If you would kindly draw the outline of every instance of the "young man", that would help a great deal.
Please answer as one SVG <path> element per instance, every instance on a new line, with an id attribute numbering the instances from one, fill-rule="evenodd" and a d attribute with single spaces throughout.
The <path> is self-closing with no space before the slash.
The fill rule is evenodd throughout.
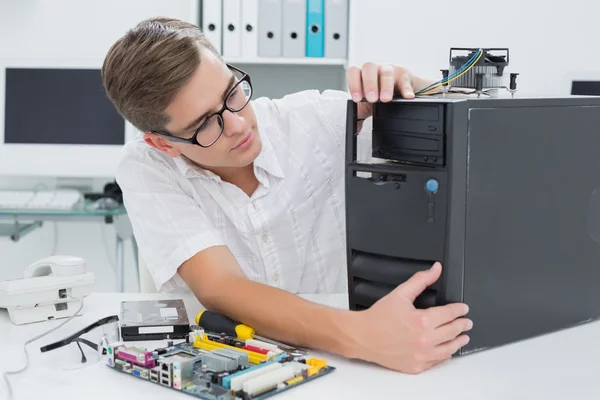
<path id="1" fill-rule="evenodd" d="M 469 340 L 463 333 L 471 328 L 471 321 L 464 317 L 468 310 L 465 304 L 455 304 L 418 311 L 412 304 L 416 296 L 440 277 L 441 267 L 438 262 L 428 271 L 417 274 L 367 311 L 355 312 L 328 308 L 302 299 L 297 293 L 337 293 L 346 291 L 346 271 L 343 179 L 346 106 L 349 95 L 340 91 L 303 91 L 278 100 L 256 99 L 250 102 L 252 87 L 250 77 L 236 67 L 227 65 L 197 27 L 178 20 L 157 18 L 143 21 L 115 43 L 107 55 L 102 71 L 106 92 L 120 113 L 143 133 L 125 146 L 117 177 L 144 261 L 159 289 L 189 288 L 203 305 L 254 327 L 262 335 L 299 345 L 331 351 L 347 357 L 366 360 L 407 373 L 419 373 L 448 358 Z M 361 69 L 353 67 L 347 73 L 349 90 L 353 100 L 367 99 L 359 104 L 359 119 L 369 117 L 373 101 L 389 101 L 396 92 L 410 99 L 415 91 L 428 83 L 400 67 L 368 63 Z"/>

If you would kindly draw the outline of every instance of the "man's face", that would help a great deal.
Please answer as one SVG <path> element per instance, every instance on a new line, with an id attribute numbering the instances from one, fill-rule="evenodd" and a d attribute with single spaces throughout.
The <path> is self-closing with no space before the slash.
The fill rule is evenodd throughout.
<path id="1" fill-rule="evenodd" d="M 257 123 L 252 104 L 248 103 L 241 111 L 233 113 L 226 109 L 222 114 L 222 120 L 224 124 L 223 133 L 213 145 L 207 148 L 196 145 L 172 141 L 146 132 L 145 139 L 147 143 L 173 157 L 182 154 L 194 162 L 216 173 L 250 165 L 260 153 L 261 142 L 257 127 Z M 190 80 L 179 92 L 165 111 L 171 119 L 165 130 L 173 135 L 188 139 L 192 137 L 197 129 L 202 126 L 210 115 L 220 110 L 226 101 L 225 97 L 237 82 L 241 75 L 231 70 L 210 51 L 202 48 L 200 65 Z M 220 128 L 217 117 L 213 117 L 208 125 L 199 132 L 198 139 L 201 144 L 208 144 L 215 136 L 211 132 L 218 132 Z M 244 103 L 244 91 L 241 84 L 230 96 L 226 104 Z"/>

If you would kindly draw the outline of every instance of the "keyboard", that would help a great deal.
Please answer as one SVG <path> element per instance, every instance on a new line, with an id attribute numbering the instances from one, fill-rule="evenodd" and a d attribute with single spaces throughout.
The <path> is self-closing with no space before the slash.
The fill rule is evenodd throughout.
<path id="1" fill-rule="evenodd" d="M 16 191 L 0 190 L 0 209 L 30 209 L 43 210 L 72 209 L 82 198 L 82 193 L 76 190 L 66 189 L 58 189 L 54 190 L 46 190 L 30 191 L 20 190 Z"/>

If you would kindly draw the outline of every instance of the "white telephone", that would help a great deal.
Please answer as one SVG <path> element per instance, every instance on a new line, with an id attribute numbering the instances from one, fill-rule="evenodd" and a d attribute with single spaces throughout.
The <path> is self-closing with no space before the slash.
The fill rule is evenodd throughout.
<path id="1" fill-rule="evenodd" d="M 86 272 L 86 261 L 79 257 L 64 255 L 45 257 L 29 266 L 24 274 L 24 278 L 8 281 L 0 282 L 0 308 L 6 308 L 13 323 L 17 325 L 69 317 L 78 309 L 79 302 L 68 297 L 67 294 L 78 299 L 82 299 L 90 294 L 95 282 L 95 275 L 91 272 Z"/>

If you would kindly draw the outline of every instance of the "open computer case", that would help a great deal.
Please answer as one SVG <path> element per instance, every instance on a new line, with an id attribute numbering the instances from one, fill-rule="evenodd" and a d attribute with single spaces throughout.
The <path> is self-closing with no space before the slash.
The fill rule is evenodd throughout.
<path id="1" fill-rule="evenodd" d="M 487 69 L 461 85 L 463 92 L 447 84 L 455 72 L 445 71 L 440 91 L 373 105 L 372 160 L 357 160 L 357 103 L 347 101 L 346 209 L 349 303 L 352 310 L 366 309 L 418 271 L 429 268 L 437 260 L 443 264 L 442 276 L 417 299 L 414 306 L 422 308 L 463 301 L 471 307 L 468 316 L 474 323 L 469 342 L 457 355 L 494 347 L 559 330 L 595 319 L 600 315 L 600 97 L 532 97 L 516 95 L 515 74 L 507 75 L 504 67 L 482 65 Z M 494 95 L 486 88 L 487 74 L 497 74 L 500 69 L 510 84 L 496 84 Z M 473 49 L 471 53 L 487 53 L 486 49 Z"/>

